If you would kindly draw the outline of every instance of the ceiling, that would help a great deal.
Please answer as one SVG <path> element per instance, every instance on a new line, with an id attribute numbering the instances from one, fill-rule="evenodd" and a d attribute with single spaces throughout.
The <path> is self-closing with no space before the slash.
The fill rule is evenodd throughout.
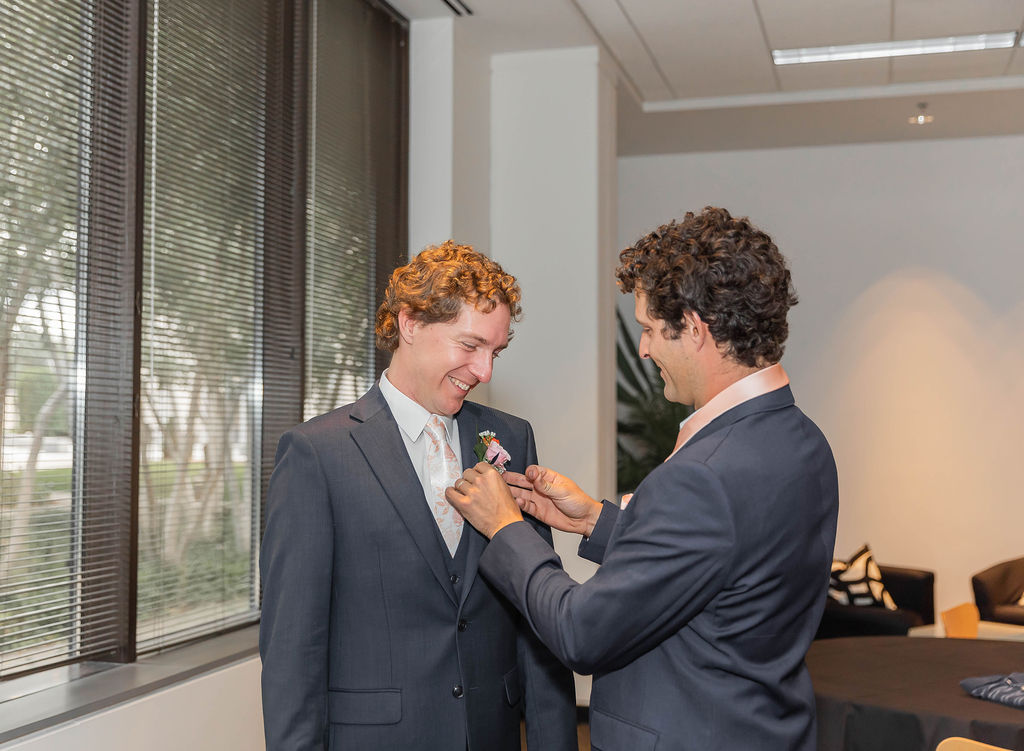
<path id="1" fill-rule="evenodd" d="M 494 52 L 599 44 L 620 71 L 618 141 L 620 155 L 994 135 L 1024 132 L 1024 48 L 924 55 L 898 58 L 774 66 L 770 50 L 1024 30 L 1024 0 L 513 0 L 392 0 L 392 4 L 409 18 L 454 17 Z M 934 121 L 922 126 L 907 123 L 923 103 Z"/>

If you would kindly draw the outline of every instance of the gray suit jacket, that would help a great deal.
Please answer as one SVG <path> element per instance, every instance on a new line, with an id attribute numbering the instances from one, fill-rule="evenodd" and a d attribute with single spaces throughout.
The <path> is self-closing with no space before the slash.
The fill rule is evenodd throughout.
<path id="1" fill-rule="evenodd" d="M 530 749 L 576 750 L 575 703 L 571 675 L 535 638 L 516 611 L 476 571 L 486 540 L 466 524 L 461 557 L 448 555 L 395 422 L 377 385 L 358 401 L 304 423 L 282 436 L 268 494 L 266 528 L 260 558 L 263 596 L 260 642 L 265 733 L 268 751 L 303 749 L 519 751 L 519 720 L 525 708 Z M 493 430 L 513 457 L 508 468 L 520 471 L 537 457 L 531 428 L 526 421 L 467 402 L 457 416 L 464 467 L 477 463 L 472 450 L 478 431 Z M 537 533 L 550 542 L 550 530 L 538 527 Z"/>
<path id="2" fill-rule="evenodd" d="M 583 585 L 573 582 L 562 570 L 550 547 L 523 524 L 512 524 L 496 534 L 481 559 L 480 570 L 526 614 L 532 626 L 556 655 L 579 672 L 595 674 L 589 718 L 593 748 L 611 751 L 722 750 L 813 751 L 816 747 L 814 695 L 804 660 L 824 608 L 838 514 L 838 486 L 834 458 L 822 433 L 795 405 L 788 386 L 734 407 L 701 430 L 676 454 L 645 477 L 625 511 L 607 503 L 590 539 L 582 543 L 580 553 L 603 564 Z"/>

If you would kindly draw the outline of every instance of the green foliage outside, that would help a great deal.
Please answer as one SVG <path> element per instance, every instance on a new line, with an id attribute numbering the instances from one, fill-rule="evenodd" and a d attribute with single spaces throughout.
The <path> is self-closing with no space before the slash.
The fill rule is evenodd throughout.
<path id="1" fill-rule="evenodd" d="M 241 487 L 248 482 L 249 464 L 237 463 L 232 465 L 236 485 L 225 484 L 223 504 L 215 504 L 214 514 L 203 535 L 189 536 L 181 562 L 170 561 L 162 549 L 162 540 L 148 538 L 140 528 L 138 575 L 138 599 L 137 610 L 139 622 L 173 618 L 200 609 L 206 605 L 216 605 L 231 609 L 231 603 L 248 600 L 251 589 L 251 552 L 248 545 L 239 545 L 231 510 L 239 505 L 230 496 L 230 487 Z M 176 501 L 171 495 L 172 485 L 153 484 L 154 501 L 159 507 Z M 158 476 L 174 468 L 173 462 L 150 462 L 144 470 Z M 203 463 L 191 463 L 188 470 L 190 480 L 200 482 L 209 468 Z"/>
<path id="2" fill-rule="evenodd" d="M 0 651 L 28 649 L 43 644 L 71 639 L 71 634 L 62 632 L 74 603 L 75 582 L 74 578 L 75 550 L 67 520 L 71 513 L 70 500 L 40 502 L 30 518 L 26 551 L 17 561 L 19 585 L 0 588 Z M 245 603 L 250 597 L 250 550 L 238 544 L 230 514 L 231 504 L 225 503 L 202 535 L 190 540 L 180 564 L 170 564 L 162 554 L 158 541 L 140 539 L 139 558 L 138 617 L 140 622 L 173 618 L 204 606 L 231 607 L 230 603 Z M 35 497 L 41 499 L 65 496 L 70 499 L 71 468 L 37 469 L 34 483 Z M 46 621 L 53 626 L 26 637 L 20 630 L 27 619 L 37 618 L 43 607 L 49 612 Z M 0 472 L 0 486 L 8 488 L 20 486 L 22 471 Z M 189 465 L 189 476 L 198 480 L 208 468 L 199 462 Z M 172 502 L 170 487 L 157 485 L 158 503 Z M 238 482 L 248 481 L 248 467 L 241 463 L 233 468 Z M 158 473 L 171 467 L 171 463 L 151 463 L 149 469 Z M 53 535 L 53 530 L 63 528 L 69 529 L 68 539 Z M 39 582 L 50 582 L 46 589 L 33 585 Z"/>
<path id="3" fill-rule="evenodd" d="M 619 409 L 617 448 L 617 484 L 620 493 L 632 492 L 647 474 L 666 458 L 673 450 L 680 422 L 692 412 L 692 407 L 670 402 L 664 398 L 664 382 L 653 363 L 640 357 L 637 342 L 633 337 L 621 312 L 617 309 L 618 334 L 617 341 L 617 398 Z"/>
<path id="4" fill-rule="evenodd" d="M 59 387 L 58 377 L 53 371 L 45 367 L 28 365 L 22 367 L 17 376 L 16 389 L 19 420 L 18 431 L 23 433 L 33 431 L 35 427 L 34 423 L 43 406 Z M 66 399 L 63 399 L 53 412 L 44 427 L 43 434 L 49 436 L 69 436 L 69 418 Z"/>

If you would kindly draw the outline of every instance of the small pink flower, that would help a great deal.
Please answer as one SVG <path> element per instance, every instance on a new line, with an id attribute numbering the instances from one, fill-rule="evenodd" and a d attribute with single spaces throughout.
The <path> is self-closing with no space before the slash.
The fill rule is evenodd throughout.
<path id="1" fill-rule="evenodd" d="M 478 434 L 479 439 L 473 449 L 479 461 L 484 461 L 493 465 L 502 474 L 505 470 L 504 465 L 511 458 L 509 453 L 501 446 L 499 441 L 493 431 L 485 430 Z"/>
<path id="2" fill-rule="evenodd" d="M 492 464 L 502 474 L 505 470 L 504 464 L 511 459 L 510 455 L 500 444 L 496 438 L 492 438 L 487 448 L 485 455 L 484 460 Z"/>

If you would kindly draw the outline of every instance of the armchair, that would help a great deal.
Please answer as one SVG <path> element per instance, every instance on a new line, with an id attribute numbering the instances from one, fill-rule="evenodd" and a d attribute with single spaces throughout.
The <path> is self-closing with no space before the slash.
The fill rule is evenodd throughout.
<path id="1" fill-rule="evenodd" d="M 906 635 L 910 627 L 934 623 L 934 572 L 921 569 L 879 565 L 882 582 L 897 605 L 897 611 L 882 607 L 843 605 L 830 598 L 827 602 L 815 639 L 868 635 Z"/>
<path id="2" fill-rule="evenodd" d="M 1024 591 L 1024 557 L 996 564 L 972 576 L 972 583 L 975 602 L 982 620 L 1024 625 L 1024 606 L 1018 604 Z"/>

